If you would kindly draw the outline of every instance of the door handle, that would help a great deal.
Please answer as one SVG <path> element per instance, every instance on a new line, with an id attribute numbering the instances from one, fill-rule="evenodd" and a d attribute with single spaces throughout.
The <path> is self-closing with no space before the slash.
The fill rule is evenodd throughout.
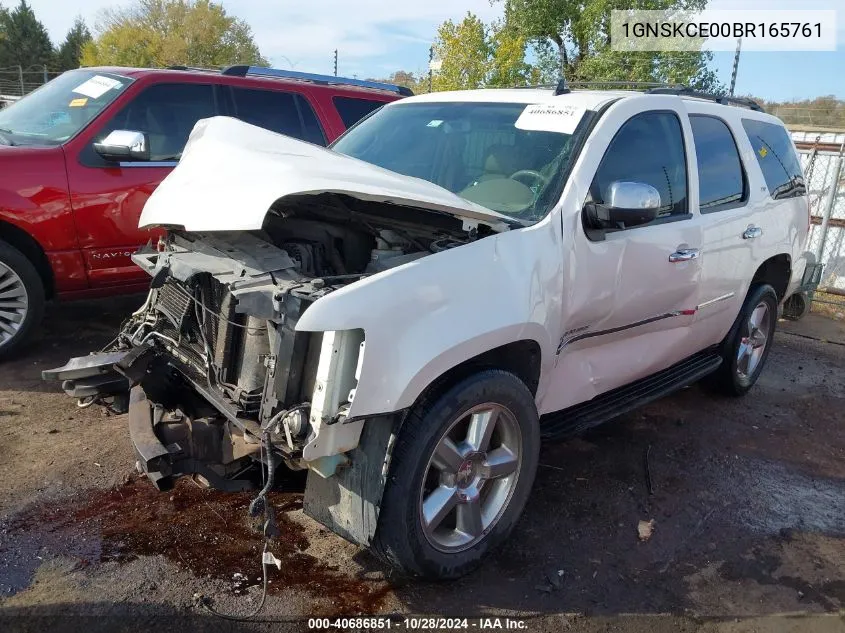
<path id="1" fill-rule="evenodd" d="M 763 232 L 761 228 L 751 225 L 743 232 L 742 237 L 744 239 L 753 239 L 762 236 Z"/>
<path id="2" fill-rule="evenodd" d="M 685 249 L 680 249 L 669 255 L 669 262 L 674 263 L 689 261 L 698 259 L 700 253 L 700 249 L 690 248 Z"/>

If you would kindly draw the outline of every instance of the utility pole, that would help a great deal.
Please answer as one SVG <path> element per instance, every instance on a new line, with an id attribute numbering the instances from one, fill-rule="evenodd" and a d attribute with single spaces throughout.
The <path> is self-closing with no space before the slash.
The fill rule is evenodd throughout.
<path id="1" fill-rule="evenodd" d="M 432 91 L 433 73 L 432 62 L 433 64 L 434 49 L 433 45 L 430 47 L 429 56 L 429 88 L 428 90 L 430 94 Z"/>
<path id="2" fill-rule="evenodd" d="M 23 76 L 23 70 L 21 65 L 18 65 L 19 75 L 19 80 L 21 91 L 21 97 L 23 97 L 25 93 L 24 81 Z"/>
<path id="3" fill-rule="evenodd" d="M 734 97 L 734 93 L 736 80 L 741 49 L 741 38 L 737 38 L 737 46 L 733 65 L 731 81 L 729 94 Z"/>
<path id="4" fill-rule="evenodd" d="M 44 84 L 48 83 L 49 79 L 48 78 L 47 64 L 43 65 L 43 72 Z"/>
<path id="5" fill-rule="evenodd" d="M 334 76 L 338 76 L 338 51 L 336 48 L 334 51 Z"/>

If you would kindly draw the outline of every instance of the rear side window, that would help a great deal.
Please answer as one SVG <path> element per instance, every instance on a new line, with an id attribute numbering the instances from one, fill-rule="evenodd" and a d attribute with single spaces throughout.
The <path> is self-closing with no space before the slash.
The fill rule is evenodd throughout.
<path id="1" fill-rule="evenodd" d="M 337 96 L 333 98 L 333 103 L 347 129 L 375 110 L 384 105 L 384 102 L 348 97 Z"/>
<path id="2" fill-rule="evenodd" d="M 681 125 L 677 115 L 667 112 L 648 112 L 634 116 L 623 125 L 611 142 L 603 158 L 590 189 L 591 198 L 594 202 L 603 203 L 611 184 L 618 181 L 628 181 L 649 184 L 660 193 L 661 206 L 658 214 L 658 218 L 688 214 L 686 159 Z"/>
<path id="3" fill-rule="evenodd" d="M 804 178 L 794 146 L 786 131 L 782 126 L 750 119 L 743 119 L 742 123 L 754 150 L 757 161 L 762 171 L 767 187 L 772 198 L 779 199 L 803 195 L 805 191 Z"/>
<path id="4" fill-rule="evenodd" d="M 746 198 L 746 190 L 744 174 L 739 154 L 732 133 L 725 122 L 715 117 L 691 115 L 690 120 L 696 152 L 699 182 L 700 211 L 708 212 L 739 206 Z"/>
<path id="5" fill-rule="evenodd" d="M 248 123 L 282 134 L 320 145 L 325 145 L 325 138 L 316 115 L 310 103 L 298 93 L 232 87 L 232 92 L 235 117 Z"/>

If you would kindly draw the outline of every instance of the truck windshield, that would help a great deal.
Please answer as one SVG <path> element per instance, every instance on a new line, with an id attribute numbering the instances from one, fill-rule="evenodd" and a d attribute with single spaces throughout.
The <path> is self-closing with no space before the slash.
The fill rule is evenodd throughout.
<path id="1" fill-rule="evenodd" d="M 537 129 L 536 120 L 527 122 L 523 114 L 530 105 L 525 103 L 480 103 L 468 102 L 400 103 L 384 107 L 352 128 L 332 146 L 335 151 L 402 174 L 430 181 L 470 201 L 522 221 L 535 221 L 545 216 L 558 199 L 573 155 L 574 139 L 579 130 L 574 128 L 573 134 Z M 551 130 L 560 125 L 550 125 Z"/>
<path id="2" fill-rule="evenodd" d="M 133 81 L 129 78 L 109 73 L 84 70 L 78 70 L 65 73 L 11 105 L 0 111 L 0 143 L 19 145 L 59 145 L 72 137 L 90 122 Z"/>

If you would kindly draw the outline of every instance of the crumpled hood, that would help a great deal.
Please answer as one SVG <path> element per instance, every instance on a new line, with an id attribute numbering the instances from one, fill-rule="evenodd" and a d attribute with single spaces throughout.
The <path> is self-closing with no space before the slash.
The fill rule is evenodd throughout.
<path id="1" fill-rule="evenodd" d="M 140 217 L 139 228 L 163 225 L 183 226 L 187 231 L 244 231 L 261 229 L 270 207 L 278 200 L 290 196 L 338 193 L 366 200 L 386 202 L 446 213 L 476 223 L 480 222 L 504 231 L 510 218 L 464 199 L 428 181 L 402 175 L 300 140 L 274 133 L 229 117 L 214 117 L 199 121 L 194 128 L 178 165 L 164 180 L 148 200 Z"/>

